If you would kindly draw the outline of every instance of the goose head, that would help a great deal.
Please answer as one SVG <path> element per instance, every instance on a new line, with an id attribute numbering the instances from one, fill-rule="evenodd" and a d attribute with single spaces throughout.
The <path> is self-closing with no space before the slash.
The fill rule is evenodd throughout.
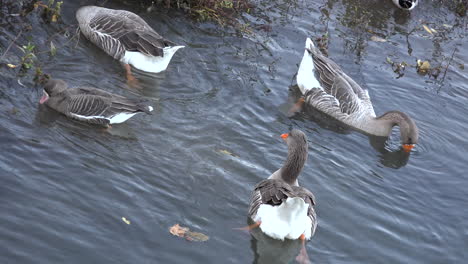
<path id="1" fill-rule="evenodd" d="M 306 135 L 301 131 L 296 129 L 292 129 L 289 133 L 282 134 L 281 136 L 288 146 L 288 155 L 286 160 L 281 170 L 281 176 L 284 181 L 291 183 L 295 182 L 298 176 L 302 170 L 304 166 L 308 156 L 308 144 Z"/>
<path id="2" fill-rule="evenodd" d="M 41 104 L 42 104 L 48 101 L 50 97 L 58 94 L 64 91 L 67 87 L 67 86 L 66 82 L 62 80 L 58 80 L 50 79 L 45 85 L 43 90 L 43 94 L 39 102 Z"/>
<path id="3" fill-rule="evenodd" d="M 393 0 L 393 3 L 398 7 L 401 9 L 408 10 L 412 10 L 418 4 L 418 0 Z"/>
<path id="4" fill-rule="evenodd" d="M 403 151 L 410 152 L 418 142 L 419 132 L 414 120 L 408 117 L 408 118 L 404 120 L 406 121 L 399 124 L 400 128 L 400 134 Z"/>
<path id="5" fill-rule="evenodd" d="M 405 113 L 398 111 L 393 110 L 387 112 L 381 116 L 376 118 L 380 122 L 379 126 L 383 126 L 387 132 L 388 131 L 387 135 L 390 134 L 393 126 L 399 126 L 400 130 L 400 142 L 401 140 L 403 151 L 410 152 L 418 142 L 419 132 L 415 122 L 410 116 Z"/>

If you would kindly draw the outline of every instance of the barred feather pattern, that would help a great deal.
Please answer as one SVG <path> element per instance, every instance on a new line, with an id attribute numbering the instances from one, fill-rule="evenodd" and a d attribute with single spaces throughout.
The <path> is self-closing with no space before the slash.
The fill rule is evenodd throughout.
<path id="1" fill-rule="evenodd" d="M 121 60 L 125 54 L 125 51 L 137 51 L 149 56 L 158 56 L 162 57 L 164 53 L 163 51 L 164 47 L 170 47 L 176 45 L 172 42 L 165 39 L 156 32 L 141 18 L 137 15 L 128 11 L 122 10 L 115 10 L 98 7 L 86 7 L 88 12 L 83 14 L 77 14 L 77 18 L 79 22 L 81 31 L 89 40 L 102 49 L 111 56 L 116 59 Z"/>

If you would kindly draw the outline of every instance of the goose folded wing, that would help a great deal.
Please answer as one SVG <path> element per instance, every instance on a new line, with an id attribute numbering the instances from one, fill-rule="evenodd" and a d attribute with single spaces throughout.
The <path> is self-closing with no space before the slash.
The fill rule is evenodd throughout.
<path id="1" fill-rule="evenodd" d="M 71 115 L 77 118 L 86 119 L 96 118 L 97 119 L 101 118 L 106 118 L 105 112 L 111 107 L 111 102 L 107 99 L 103 97 L 90 94 L 82 94 L 80 95 L 75 95 L 70 98 L 67 110 Z"/>
<path id="2" fill-rule="evenodd" d="M 347 75 L 346 75 L 338 65 L 322 54 L 318 53 L 314 53 L 313 58 L 317 76 L 320 83 L 323 89 L 328 95 L 333 96 L 344 114 L 351 114 L 360 110 L 361 100 L 364 100 L 369 95 L 355 82 Z"/>
<path id="3" fill-rule="evenodd" d="M 142 19 L 135 15 L 131 14 L 124 14 L 124 19 L 121 15 L 113 15 L 97 16 L 91 21 L 90 26 L 102 36 L 107 36 L 111 38 L 113 42 L 117 43 L 113 46 L 118 46 L 128 51 L 137 51 L 150 56 L 163 56 L 163 49 L 168 46 L 172 46 L 175 44 L 165 39 L 149 27 Z"/>
<path id="4" fill-rule="evenodd" d="M 289 197 L 294 196 L 294 192 L 290 185 L 285 182 L 280 180 L 270 179 L 266 179 L 257 184 L 252 195 L 250 204 L 249 215 L 254 215 L 257 211 L 261 204 L 279 205 L 285 200 Z"/>

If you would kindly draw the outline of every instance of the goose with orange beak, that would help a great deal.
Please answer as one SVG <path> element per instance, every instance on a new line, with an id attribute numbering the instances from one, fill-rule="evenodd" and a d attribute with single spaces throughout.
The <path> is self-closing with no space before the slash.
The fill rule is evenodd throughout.
<path id="1" fill-rule="evenodd" d="M 258 227 L 267 235 L 275 239 L 283 240 L 286 239 L 298 239 L 302 240 L 302 248 L 299 255 L 296 259 L 301 263 L 308 263 L 308 258 L 305 246 L 305 241 L 311 239 L 315 232 L 317 225 L 317 217 L 314 208 L 315 204 L 315 197 L 310 191 L 303 187 L 299 186 L 297 179 L 304 166 L 308 156 L 308 144 L 306 135 L 301 130 L 293 129 L 288 133 L 280 135 L 288 146 L 288 154 L 284 165 L 270 176 L 256 185 L 251 197 L 248 215 L 256 223 L 245 229 L 250 229 Z"/>
<path id="2" fill-rule="evenodd" d="M 411 151 L 418 142 L 419 132 L 414 120 L 407 114 L 397 110 L 389 111 L 380 116 L 376 116 L 368 91 L 369 90 L 363 88 L 344 72 L 337 64 L 327 57 L 324 56 L 319 49 L 315 46 L 310 38 L 307 38 L 303 57 L 299 67 L 297 78 L 297 84 L 303 96 L 293 108 L 296 111 L 300 110 L 302 105 L 306 104 L 358 130 L 371 135 L 388 137 L 394 126 L 399 126 L 400 130 L 400 138 L 403 150 L 407 152 Z"/>

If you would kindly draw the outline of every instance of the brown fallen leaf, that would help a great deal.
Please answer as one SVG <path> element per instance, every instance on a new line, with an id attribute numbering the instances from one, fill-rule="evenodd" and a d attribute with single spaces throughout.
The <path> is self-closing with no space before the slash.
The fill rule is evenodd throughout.
<path id="1" fill-rule="evenodd" d="M 422 74 L 426 74 L 430 69 L 430 67 L 431 67 L 429 62 L 428 61 L 424 61 L 418 60 L 417 63 L 417 71 Z"/>
<path id="2" fill-rule="evenodd" d="M 190 241 L 199 242 L 203 242 L 208 240 L 209 238 L 208 236 L 202 233 L 196 232 L 194 232 L 188 231 L 185 236 L 186 239 Z"/>
<path id="3" fill-rule="evenodd" d="M 173 225 L 175 226 L 170 227 L 169 232 L 175 236 L 184 237 L 185 233 L 190 229 L 186 227 L 182 227 L 178 224 Z"/>
<path id="4" fill-rule="evenodd" d="M 210 237 L 202 233 L 197 232 L 193 232 L 187 227 L 182 227 L 178 224 L 175 224 L 175 225 L 169 228 L 169 232 L 174 235 L 180 237 L 182 237 L 189 241 L 198 242 L 203 242 L 208 240 L 209 238 Z"/>

